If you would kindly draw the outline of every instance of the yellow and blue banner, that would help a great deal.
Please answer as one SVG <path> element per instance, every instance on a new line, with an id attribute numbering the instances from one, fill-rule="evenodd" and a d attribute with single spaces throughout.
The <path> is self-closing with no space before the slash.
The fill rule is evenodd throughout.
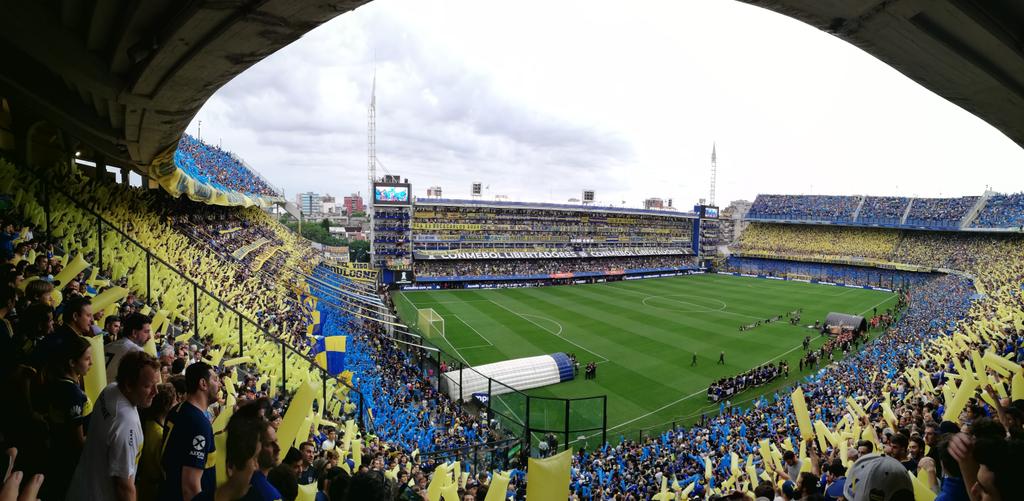
<path id="1" fill-rule="evenodd" d="M 347 336 L 339 335 L 334 336 L 317 337 L 313 350 L 315 354 L 314 360 L 332 376 L 337 375 L 345 370 L 345 358 L 346 352 Z"/>

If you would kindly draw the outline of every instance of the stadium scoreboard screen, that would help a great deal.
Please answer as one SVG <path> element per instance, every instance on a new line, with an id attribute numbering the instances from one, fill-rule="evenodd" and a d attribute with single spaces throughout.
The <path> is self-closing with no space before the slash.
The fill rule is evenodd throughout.
<path id="1" fill-rule="evenodd" d="M 704 218 L 713 219 L 719 219 L 719 208 L 714 206 L 701 206 L 700 217 Z"/>
<path id="2" fill-rule="evenodd" d="M 410 184 L 404 183 L 374 183 L 374 196 L 373 201 L 375 205 L 388 206 L 407 206 L 411 205 L 411 188 Z"/>

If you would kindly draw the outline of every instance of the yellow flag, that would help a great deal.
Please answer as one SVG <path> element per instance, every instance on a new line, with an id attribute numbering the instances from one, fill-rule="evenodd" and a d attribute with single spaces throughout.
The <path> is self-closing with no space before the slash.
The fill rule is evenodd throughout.
<path id="1" fill-rule="evenodd" d="M 529 480 L 527 484 L 527 500 L 532 501 L 564 501 L 569 495 L 570 470 L 572 454 L 572 449 L 567 450 L 545 459 L 529 459 L 527 473 Z"/>
<path id="2" fill-rule="evenodd" d="M 802 389 L 798 386 L 791 395 L 792 403 L 802 437 L 804 440 L 815 437 L 814 432 L 811 422 L 809 413 Z"/>
<path id="3" fill-rule="evenodd" d="M 64 286 L 68 284 L 70 280 L 88 267 L 89 263 L 85 261 L 81 253 L 78 253 L 74 259 L 63 268 L 61 272 L 54 277 L 54 281 L 59 281 Z"/>
<path id="4" fill-rule="evenodd" d="M 92 404 L 96 402 L 100 392 L 107 386 L 105 365 L 103 363 L 105 357 L 103 347 L 103 338 L 99 336 L 85 338 L 90 344 L 90 350 L 92 355 L 93 363 L 86 375 L 84 379 L 85 392 L 88 399 L 87 403 L 88 409 L 83 409 L 83 415 L 91 414 Z"/>
<path id="5" fill-rule="evenodd" d="M 233 413 L 234 408 L 236 401 L 234 394 L 228 394 L 224 407 L 220 414 L 213 421 L 212 426 L 214 433 L 219 433 L 224 430 Z M 218 448 L 217 451 L 223 451 L 226 449 Z"/>
<path id="6" fill-rule="evenodd" d="M 928 486 L 926 481 L 908 471 L 908 473 L 912 481 L 915 501 L 932 501 L 935 499 L 936 495 Z M 920 469 L 919 472 L 924 473 Z"/>
<path id="7" fill-rule="evenodd" d="M 299 432 L 302 425 L 312 408 L 312 403 L 316 394 L 316 389 L 315 382 L 307 380 L 301 384 L 294 398 L 286 411 L 282 422 L 278 430 L 278 442 L 282 444 L 292 444 Z M 289 449 L 288 447 L 282 447 L 279 456 L 279 462 L 283 460 Z"/>
<path id="8" fill-rule="evenodd" d="M 109 306 L 126 297 L 129 293 L 128 289 L 121 287 L 112 287 L 96 295 L 92 300 L 92 306 L 94 311 L 102 310 Z"/>
<path id="9" fill-rule="evenodd" d="M 250 356 L 241 356 L 243 357 L 238 357 L 223 361 L 223 367 L 227 368 L 244 363 L 249 363 L 253 361 Z"/>
<path id="10" fill-rule="evenodd" d="M 510 479 L 508 472 L 504 472 L 500 473 L 494 473 L 492 476 L 487 495 L 484 501 L 504 501 L 506 498 L 507 489 Z"/>
<path id="11" fill-rule="evenodd" d="M 224 484 L 228 479 L 226 460 L 226 443 L 227 433 L 216 433 L 214 436 L 216 450 L 214 454 L 215 456 L 215 467 L 216 485 L 219 486 Z"/>
<path id="12" fill-rule="evenodd" d="M 973 396 L 977 387 L 977 379 L 973 378 L 966 378 L 957 390 L 956 393 L 951 401 L 947 400 L 947 405 L 943 416 L 943 420 L 957 422 L 960 414 L 966 404 L 968 399 Z"/>
<path id="13" fill-rule="evenodd" d="M 308 484 L 300 484 L 298 487 L 298 495 L 295 501 L 315 501 L 316 497 L 317 489 L 317 482 L 313 482 Z"/>
<path id="14" fill-rule="evenodd" d="M 1013 377 L 1011 383 L 1011 401 L 1015 401 L 1017 400 L 1024 399 L 1024 372 L 1017 372 Z"/>

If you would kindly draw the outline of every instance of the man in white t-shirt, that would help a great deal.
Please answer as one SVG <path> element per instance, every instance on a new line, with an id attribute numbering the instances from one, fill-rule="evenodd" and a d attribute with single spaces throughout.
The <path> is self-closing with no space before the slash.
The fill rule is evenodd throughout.
<path id="1" fill-rule="evenodd" d="M 121 332 L 122 336 L 115 341 L 108 344 L 104 347 L 106 362 L 107 381 L 110 382 L 115 380 L 121 360 L 127 353 L 143 351 L 143 346 L 149 341 L 151 334 L 150 330 L 151 320 L 146 316 L 140 313 L 132 313 L 124 319 L 124 328 Z"/>
<path id="2" fill-rule="evenodd" d="M 155 395 L 160 373 L 159 364 L 155 358 L 142 351 L 127 353 L 121 358 L 115 383 L 108 385 L 99 395 L 91 413 L 86 440 L 80 460 L 72 478 L 66 499 L 70 501 L 87 500 L 136 500 L 134 480 L 139 457 L 143 446 L 143 436 L 137 408 L 149 408 Z"/>

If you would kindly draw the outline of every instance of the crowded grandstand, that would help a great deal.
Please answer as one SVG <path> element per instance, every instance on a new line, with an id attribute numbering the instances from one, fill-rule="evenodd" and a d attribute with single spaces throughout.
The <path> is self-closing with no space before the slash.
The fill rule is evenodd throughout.
<path id="1" fill-rule="evenodd" d="M 690 222 L 693 215 L 662 210 L 604 209 L 582 206 L 435 199 L 416 204 L 411 223 L 416 276 L 419 282 L 454 284 L 484 281 L 529 281 L 542 284 L 576 278 L 589 280 L 620 279 L 626 275 L 695 269 Z"/>
<path id="2" fill-rule="evenodd" d="M 1024 196 L 992 192 L 959 197 L 761 194 L 743 214 L 700 202 L 692 212 L 472 199 L 414 199 L 410 187 L 370 204 L 370 262 L 326 259 L 315 245 L 280 222 L 284 194 L 234 153 L 181 132 L 203 100 L 227 79 L 345 8 L 267 2 L 280 12 L 220 5 L 172 16 L 219 32 L 186 38 L 134 23 L 162 17 L 149 4 L 128 10 L 63 6 L 58 22 L 68 25 L 90 18 L 88 52 L 66 52 L 56 31 L 40 47 L 90 74 L 68 99 L 45 98 L 62 80 L 6 37 L 33 31 L 14 14 L 2 37 L 19 73 L 47 76 L 35 89 L 13 76 L 0 78 L 0 378 L 0 397 L 8 404 L 0 425 L 6 464 L 0 500 L 371 500 L 481 501 L 693 499 L 993 501 L 1021 498 L 1013 476 L 1024 469 Z M 642 362 L 627 370 L 570 336 L 553 311 L 578 317 L 580 332 L 607 328 L 644 352 Z M 480 345 L 457 345 L 449 321 L 478 329 L 431 294 L 461 294 L 481 318 L 487 307 L 504 310 L 475 332 Z M 712 343 L 749 341 L 750 351 L 769 351 L 786 336 L 804 341 L 764 363 L 735 366 Z M 161 33 L 161 38 L 115 40 L 117 64 L 89 64 L 103 33 L 119 30 L 103 11 L 117 11 L 131 32 Z M 461 351 L 495 349 L 521 320 L 539 341 L 514 347 L 521 355 L 476 364 Z M 671 406 L 695 396 L 695 411 L 664 422 L 645 421 L 653 391 Z M 220 35 L 253 45 L 217 47 L 215 58 L 231 72 L 200 58 L 201 71 L 162 52 L 169 49 L 199 58 Z M 885 299 L 817 319 L 808 313 L 854 293 L 883 294 Z M 767 316 L 752 306 L 755 289 L 770 297 L 781 283 L 802 287 L 807 305 L 773 296 Z M 544 311 L 512 310 L 482 288 L 508 288 L 518 302 L 545 301 Z M 703 378 L 690 396 L 654 376 L 655 369 Z M 716 328 L 715 317 L 731 326 L 692 343 L 677 320 Z M 125 74 L 141 75 L 129 92 L 90 92 L 84 85 L 120 84 Z M 608 379 L 629 387 L 619 403 L 593 393 Z M 595 312 L 622 306 L 629 311 L 619 324 L 597 325 Z M 106 121 L 96 125 L 69 110 L 79 96 Z M 845 32 L 865 23 L 829 15 L 829 31 Z M 572 344 L 572 352 L 545 350 L 540 341 Z M 639 416 L 609 424 L 608 409 Z M 713 290 L 715 277 L 730 301 L 697 292 Z M 856 327 L 827 325 L 828 318 L 854 319 Z M 928 16 L 918 15 L 913 24 L 935 27 Z M 981 60 L 957 41 L 958 54 Z M 630 282 L 666 292 L 641 293 Z M 417 307 L 407 291 L 427 297 Z M 238 31 L 237 18 L 256 24 Z M 17 96 L 13 115 L 5 93 Z M 644 329 L 674 338 L 665 343 Z"/>
<path id="3" fill-rule="evenodd" d="M 437 375 L 447 370 L 398 323 L 388 289 L 349 279 L 332 266 L 318 265 L 312 247 L 257 209 L 212 206 L 173 198 L 156 191 L 90 182 L 77 165 L 50 173 L 60 186 L 5 162 L 2 190 L 19 194 L 4 223 L 8 339 L 4 374 L 20 382 L 7 397 L 41 413 L 10 415 L 4 427 L 5 442 L 17 448 L 20 471 L 45 474 L 41 497 L 55 499 L 70 491 L 107 492 L 87 479 L 94 449 L 82 417 L 112 397 L 102 386 L 108 377 L 131 387 L 147 376 L 155 396 L 129 402 L 143 409 L 143 444 L 135 481 L 138 492 L 164 493 L 169 453 L 159 454 L 160 441 L 190 438 L 149 428 L 178 418 L 186 401 L 210 417 L 209 444 L 224 444 L 237 419 L 261 420 L 278 429 L 279 457 L 258 457 L 258 476 L 287 498 L 301 489 L 354 489 L 365 470 L 383 472 L 389 489 L 424 494 L 441 474 L 460 478 L 459 492 L 472 493 L 500 480 L 513 498 L 525 495 L 525 470 L 518 454 L 493 454 L 487 463 L 465 462 L 467 470 L 443 473 L 460 450 L 506 442 L 516 436 L 480 407 L 453 400 L 437 387 Z M 1001 442 L 1020 433 L 1020 361 L 1024 353 L 1021 306 L 1024 248 L 1018 234 L 753 222 L 744 233 L 722 269 L 767 276 L 888 286 L 906 291 L 906 307 L 879 337 L 835 341 L 800 358 L 802 398 L 785 392 L 752 397 L 751 406 L 738 406 L 732 395 L 789 374 L 789 363 L 766 366 L 711 384 L 708 399 L 724 405 L 721 413 L 653 435 L 616 439 L 572 456 L 571 491 L 583 499 L 604 499 L 619 493 L 645 498 L 662 491 L 660 478 L 669 479 L 676 494 L 700 498 L 711 492 L 760 488 L 764 479 L 789 480 L 798 494 L 817 490 L 819 474 L 840 478 L 863 451 L 885 450 L 915 472 L 916 488 L 948 489 L 948 477 L 935 472 L 960 467 L 964 477 L 978 473 L 948 450 L 968 436 L 955 430 L 1000 429 L 976 437 L 1000 459 L 992 468 L 1007 468 L 1015 442 Z M 426 277 L 577 273 L 591 270 L 678 269 L 690 255 L 692 219 L 670 215 L 532 209 L 513 208 L 506 219 L 496 207 L 444 209 L 434 205 L 416 213 L 412 225 L 418 275 Z M 806 216 L 805 204 L 775 197 L 754 203 L 785 219 Z M 328 363 L 310 373 L 318 355 L 333 356 L 322 340 L 345 338 L 343 370 Z M 281 426 L 301 395 L 305 431 Z M 920 438 L 939 456 L 905 452 L 899 444 Z M 125 367 L 112 373 L 90 360 L 106 351 Z M 999 225 L 1014 221 L 1021 211 L 1006 208 L 1008 197 L 998 199 Z M 488 256 L 507 252 L 508 259 L 438 259 L 436 253 Z M 799 416 L 808 405 L 815 429 L 807 430 Z M 227 464 L 244 464 L 230 448 Z M 531 253 L 565 254 L 561 257 L 533 258 Z M 822 367 L 805 376 L 804 364 Z M 851 356 L 830 364 L 834 353 Z M 65 430 L 46 439 L 47 430 Z"/>

